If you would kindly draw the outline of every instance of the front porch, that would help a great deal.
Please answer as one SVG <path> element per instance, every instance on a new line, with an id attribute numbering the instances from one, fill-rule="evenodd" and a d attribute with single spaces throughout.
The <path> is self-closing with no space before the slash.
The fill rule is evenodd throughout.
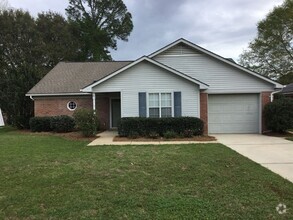
<path id="1" fill-rule="evenodd" d="M 121 96 L 120 92 L 108 92 L 106 93 L 92 93 L 93 103 L 93 109 L 96 113 L 98 116 L 100 120 L 100 129 L 102 130 L 106 130 L 113 129 L 117 128 L 118 122 L 120 121 L 121 117 Z"/>

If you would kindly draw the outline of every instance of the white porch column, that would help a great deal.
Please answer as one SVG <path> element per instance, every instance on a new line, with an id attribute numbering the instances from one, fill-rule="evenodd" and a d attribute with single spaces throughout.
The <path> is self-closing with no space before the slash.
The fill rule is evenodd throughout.
<path id="1" fill-rule="evenodd" d="M 93 110 L 95 114 L 96 112 L 96 94 L 94 93 L 92 93 L 93 106 Z"/>

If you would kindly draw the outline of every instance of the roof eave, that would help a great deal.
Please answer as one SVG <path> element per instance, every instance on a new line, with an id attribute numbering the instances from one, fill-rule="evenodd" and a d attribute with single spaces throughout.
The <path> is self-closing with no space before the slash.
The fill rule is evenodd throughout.
<path id="1" fill-rule="evenodd" d="M 83 92 L 77 93 L 68 93 L 64 92 L 66 93 L 28 93 L 24 95 L 30 97 L 35 97 L 39 96 L 37 97 L 48 96 L 70 96 L 85 95 L 89 95 L 90 93 Z"/>

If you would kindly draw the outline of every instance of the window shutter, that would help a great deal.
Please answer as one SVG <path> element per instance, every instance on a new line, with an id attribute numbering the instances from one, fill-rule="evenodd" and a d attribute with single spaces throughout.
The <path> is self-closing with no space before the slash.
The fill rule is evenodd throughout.
<path id="1" fill-rule="evenodd" d="M 181 92 L 174 92 L 174 117 L 181 117 L 182 115 L 181 100 Z"/>
<path id="2" fill-rule="evenodd" d="M 146 106 L 146 93 L 144 92 L 139 92 L 138 96 L 139 94 L 139 117 L 146 117 L 147 114 L 145 113 L 147 112 L 146 109 L 147 111 Z"/>

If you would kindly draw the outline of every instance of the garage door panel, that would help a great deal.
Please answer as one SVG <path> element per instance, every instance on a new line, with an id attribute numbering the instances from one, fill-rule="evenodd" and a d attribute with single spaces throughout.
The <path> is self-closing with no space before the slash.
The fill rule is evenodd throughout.
<path id="1" fill-rule="evenodd" d="M 210 114 L 216 114 L 221 113 L 223 114 L 228 113 L 232 113 L 236 112 L 249 114 L 254 113 L 258 111 L 258 108 L 255 106 L 236 106 L 228 105 L 221 107 L 220 105 L 217 107 L 213 107 L 213 108 L 209 110 Z"/>
<path id="2" fill-rule="evenodd" d="M 237 95 L 209 95 L 208 104 L 208 121 L 209 133 L 259 133 L 259 94 L 239 94 Z"/>
<path id="3" fill-rule="evenodd" d="M 212 121 L 213 124 L 218 123 L 225 123 L 229 122 L 229 124 L 233 124 L 233 120 L 235 123 L 235 124 L 240 123 L 247 123 L 249 122 L 254 123 L 258 118 L 255 114 L 251 114 L 251 117 L 242 117 L 244 116 L 240 114 L 238 115 L 224 114 L 220 115 L 223 117 L 220 117 L 216 114 L 212 115 L 209 115 L 209 121 Z"/>
<path id="4" fill-rule="evenodd" d="M 219 133 L 258 133 L 258 130 L 254 128 L 254 123 L 250 125 L 248 124 L 246 124 L 241 127 L 239 127 L 239 124 L 214 124 L 213 129 L 213 130 L 217 131 L 221 131 Z M 212 133 L 216 133 L 218 132 L 210 132 Z M 249 132 L 246 131 L 249 130 Z M 226 132 L 223 132 L 224 131 Z"/>

